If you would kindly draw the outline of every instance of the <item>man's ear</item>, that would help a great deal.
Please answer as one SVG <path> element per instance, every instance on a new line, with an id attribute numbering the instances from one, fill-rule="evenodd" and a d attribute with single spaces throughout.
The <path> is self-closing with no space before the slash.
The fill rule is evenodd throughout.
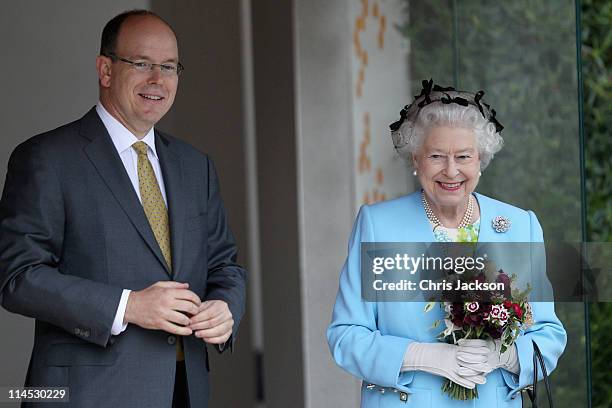
<path id="1" fill-rule="evenodd" d="M 100 86 L 106 88 L 110 87 L 111 74 L 112 68 L 112 62 L 111 58 L 104 56 L 100 55 L 96 57 L 96 68 L 99 80 Z"/>

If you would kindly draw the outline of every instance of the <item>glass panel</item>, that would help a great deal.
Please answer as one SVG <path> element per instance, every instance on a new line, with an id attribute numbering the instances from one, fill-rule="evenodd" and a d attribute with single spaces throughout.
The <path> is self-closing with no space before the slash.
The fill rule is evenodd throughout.
<path id="1" fill-rule="evenodd" d="M 586 190 L 587 206 L 587 236 L 589 241 L 612 243 L 612 162 L 610 158 L 612 151 L 612 77 L 612 0 L 581 0 L 581 11 L 582 73 L 584 88 L 584 122 Z M 612 327 L 612 303 L 590 303 L 589 317 L 590 331 L 592 387 L 592 407 L 612 407 L 612 384 L 610 377 L 612 370 L 612 353 L 609 346 Z M 607 262 L 608 271 L 612 264 Z"/>
<path id="2" fill-rule="evenodd" d="M 433 78 L 435 83 L 475 91 L 483 89 L 487 92 L 485 99 L 496 109 L 498 119 L 506 127 L 502 132 L 506 145 L 483 173 L 478 189 L 481 193 L 535 212 L 540 220 L 547 241 L 582 241 L 578 86 L 576 54 L 575 2 L 568 0 L 489 2 L 483 0 L 455 1 L 450 0 L 420 1 L 407 1 L 405 20 L 398 28 L 410 41 L 411 88 L 419 91 L 421 79 Z M 568 345 L 552 377 L 555 403 L 558 407 L 587 406 L 587 386 L 584 306 L 579 303 L 558 303 L 555 308 L 568 333 Z"/>

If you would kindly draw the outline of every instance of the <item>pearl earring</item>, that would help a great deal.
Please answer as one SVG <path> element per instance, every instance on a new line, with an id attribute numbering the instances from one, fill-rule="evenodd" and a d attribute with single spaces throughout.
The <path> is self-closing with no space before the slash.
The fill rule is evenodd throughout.
<path id="1" fill-rule="evenodd" d="M 417 172 L 415 169 L 413 172 L 414 177 L 415 176 L 417 176 Z"/>
<path id="2" fill-rule="evenodd" d="M 480 176 L 478 177 L 482 176 L 482 172 L 480 170 L 478 175 Z"/>

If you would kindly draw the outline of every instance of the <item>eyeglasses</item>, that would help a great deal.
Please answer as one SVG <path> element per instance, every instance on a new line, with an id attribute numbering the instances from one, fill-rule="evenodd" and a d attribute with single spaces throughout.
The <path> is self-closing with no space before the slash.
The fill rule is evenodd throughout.
<path id="1" fill-rule="evenodd" d="M 131 65 L 136 71 L 142 73 L 151 72 L 156 66 L 160 68 L 160 72 L 165 76 L 178 75 L 184 70 L 184 66 L 179 62 L 175 64 L 173 63 L 167 63 L 157 64 L 146 61 L 133 61 L 123 57 L 121 57 L 113 53 L 106 54 L 102 54 L 105 56 L 112 59 L 113 61 L 118 60 L 126 63 Z"/>

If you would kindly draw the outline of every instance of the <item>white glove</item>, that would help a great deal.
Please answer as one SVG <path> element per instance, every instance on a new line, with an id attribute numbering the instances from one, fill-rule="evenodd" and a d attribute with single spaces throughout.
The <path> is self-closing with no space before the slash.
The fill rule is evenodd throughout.
<path id="1" fill-rule="evenodd" d="M 485 340 L 479 339 L 461 339 L 459 342 L 457 357 L 460 366 L 482 372 L 486 375 L 497 368 L 502 368 L 515 374 L 519 373 L 520 369 L 517 352 L 516 345 L 509 346 L 504 353 L 501 353 L 501 340 L 495 340 L 489 339 Z"/>
<path id="2" fill-rule="evenodd" d="M 407 348 L 405 353 L 401 371 L 420 370 L 444 377 L 466 388 L 474 389 L 477 384 L 484 384 L 486 380 L 482 372 L 471 368 L 461 367 L 458 362 L 456 356 L 459 346 L 445 343 L 424 343 L 412 342 Z"/>

